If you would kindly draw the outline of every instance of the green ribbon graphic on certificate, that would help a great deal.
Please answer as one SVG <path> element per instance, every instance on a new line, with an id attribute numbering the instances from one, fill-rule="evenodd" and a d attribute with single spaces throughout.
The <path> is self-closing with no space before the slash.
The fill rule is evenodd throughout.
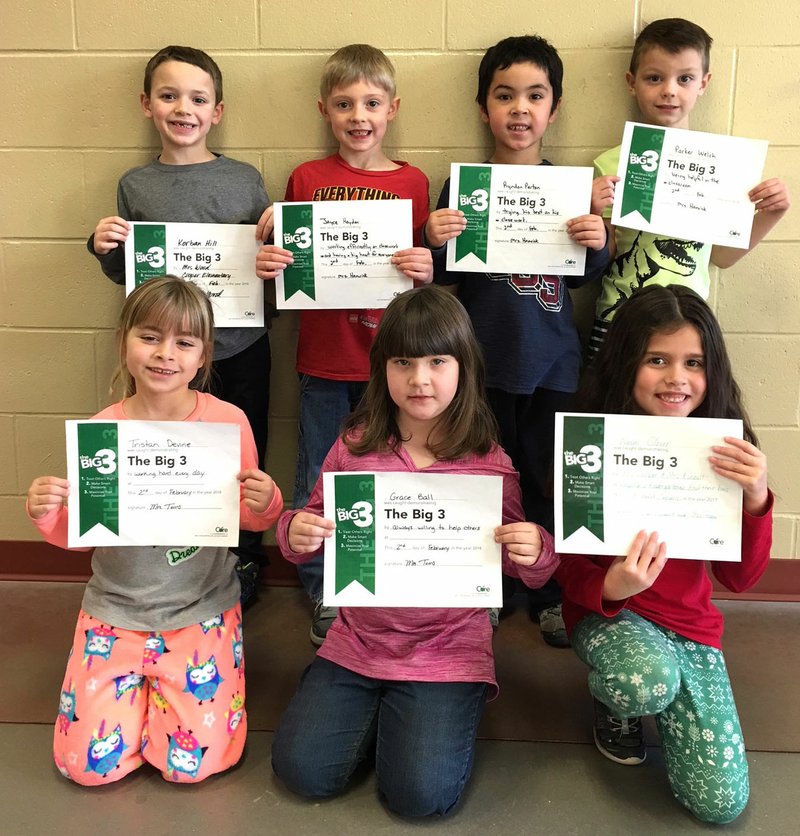
<path id="1" fill-rule="evenodd" d="M 133 235 L 135 287 L 151 279 L 162 276 L 166 274 L 166 233 L 164 224 L 149 224 L 145 226 L 134 225 L 133 230 Z"/>
<path id="2" fill-rule="evenodd" d="M 336 526 L 335 536 L 336 550 L 335 590 L 337 594 L 355 580 L 371 593 L 375 594 L 375 488 L 373 476 L 362 474 L 337 474 L 334 479 L 335 490 Z"/>
<path id="3" fill-rule="evenodd" d="M 115 534 L 119 534 L 119 502 L 117 423 L 87 422 L 78 424 L 79 480 L 80 532 L 81 536 L 99 523 Z"/>
<path id="4" fill-rule="evenodd" d="M 464 212 L 466 219 L 466 228 L 456 240 L 456 261 L 471 253 L 485 263 L 487 257 L 490 197 L 491 191 L 491 166 L 463 166 L 460 170 L 458 189 L 458 209 Z"/>
<path id="5" fill-rule="evenodd" d="M 664 138 L 664 130 L 655 127 L 636 125 L 633 129 L 630 145 L 630 152 L 626 167 L 621 212 L 622 217 L 637 210 L 648 223 L 651 218 Z"/>
<path id="6" fill-rule="evenodd" d="M 313 216 L 311 204 L 285 204 L 283 208 L 283 241 L 278 243 L 293 254 L 294 262 L 283 270 L 285 296 L 287 300 L 296 293 L 302 291 L 311 299 L 315 299 L 313 228 Z"/>
<path id="7" fill-rule="evenodd" d="M 562 507 L 564 539 L 584 527 L 601 541 L 604 537 L 603 477 L 604 463 L 604 417 L 564 416 L 563 441 Z"/>

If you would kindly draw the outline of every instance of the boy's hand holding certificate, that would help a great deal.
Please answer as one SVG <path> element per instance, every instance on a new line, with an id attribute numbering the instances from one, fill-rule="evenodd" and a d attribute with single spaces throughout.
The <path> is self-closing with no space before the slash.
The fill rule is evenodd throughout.
<path id="1" fill-rule="evenodd" d="M 68 477 L 71 486 L 68 540 L 69 547 L 154 545 L 195 546 L 236 545 L 238 540 L 240 485 L 236 477 L 240 470 L 240 427 L 234 424 L 187 422 L 72 420 L 66 422 Z"/>
<path id="2" fill-rule="evenodd" d="M 666 543 L 667 557 L 723 561 L 741 561 L 742 488 L 733 481 L 716 474 L 709 463 L 712 446 L 722 444 L 724 436 L 742 438 L 741 420 L 620 415 L 556 414 L 555 471 L 556 551 L 600 555 L 625 555 L 639 530 L 658 533 L 660 540 Z"/>
<path id="3" fill-rule="evenodd" d="M 191 281 L 207 293 L 213 303 L 215 327 L 259 327 L 264 325 L 264 285 L 255 273 L 254 262 L 259 245 L 255 238 L 255 225 L 239 224 L 161 223 L 132 222 L 130 236 L 125 248 L 126 293 L 130 294 L 137 286 L 150 279 L 170 274 Z"/>
<path id="4" fill-rule="evenodd" d="M 463 232 L 447 243 L 447 269 L 455 271 L 527 274 L 583 275 L 585 266 L 586 248 L 572 241 L 566 232 L 566 221 L 589 213 L 591 200 L 592 168 L 541 165 L 451 164 L 450 208 L 464 211 L 467 223 Z"/>
<path id="5" fill-rule="evenodd" d="M 612 224 L 670 237 L 740 248 L 749 247 L 754 211 L 747 192 L 761 181 L 768 143 L 764 141 L 628 122 L 625 126 L 620 152 L 619 177 L 611 218 Z"/>
<path id="6" fill-rule="evenodd" d="M 276 304 L 279 309 L 304 309 L 385 308 L 395 295 L 413 286 L 413 281 L 402 274 L 390 261 L 395 252 L 413 247 L 412 201 L 408 200 L 357 200 L 353 201 L 324 201 L 304 203 L 276 203 L 274 214 L 274 240 L 276 245 L 291 251 L 294 259 L 276 278 Z"/>
<path id="7" fill-rule="evenodd" d="M 501 546 L 494 541 L 494 528 L 502 523 L 502 477 L 473 475 L 346 472 L 323 474 L 325 516 L 337 525 L 332 537 L 325 539 L 324 604 L 332 606 L 475 607 L 502 605 Z"/>

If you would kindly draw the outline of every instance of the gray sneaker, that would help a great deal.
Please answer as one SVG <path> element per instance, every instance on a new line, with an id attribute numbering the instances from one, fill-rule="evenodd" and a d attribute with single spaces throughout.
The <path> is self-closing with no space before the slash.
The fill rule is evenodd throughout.
<path id="1" fill-rule="evenodd" d="M 548 645 L 559 648 L 568 648 L 571 646 L 562 617 L 561 604 L 557 605 L 540 610 L 536 615 L 543 638 Z"/>
<path id="2" fill-rule="evenodd" d="M 593 734 L 597 749 L 607 758 L 619 764 L 630 766 L 635 766 L 643 763 L 646 757 L 646 750 L 640 716 L 624 719 L 620 719 L 609 713 L 609 709 L 602 703 L 595 699 L 594 704 L 595 716 Z"/>
<path id="3" fill-rule="evenodd" d="M 331 625 L 337 616 L 338 609 L 335 607 L 324 606 L 321 602 L 316 605 L 312 619 L 310 634 L 310 641 L 316 646 L 321 646 Z"/>

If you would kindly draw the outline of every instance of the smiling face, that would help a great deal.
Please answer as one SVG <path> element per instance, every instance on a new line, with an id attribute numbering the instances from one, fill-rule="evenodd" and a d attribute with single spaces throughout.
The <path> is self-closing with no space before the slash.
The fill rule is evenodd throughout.
<path id="1" fill-rule="evenodd" d="M 143 324 L 131 328 L 126 335 L 124 349 L 124 362 L 136 385 L 136 398 L 171 395 L 181 398 L 189 392 L 189 385 L 206 360 L 202 339 L 190 334 Z"/>
<path id="2" fill-rule="evenodd" d="M 626 79 L 630 93 L 636 100 L 643 122 L 663 127 L 689 128 L 689 115 L 699 98 L 705 91 L 711 77 L 711 73 L 703 71 L 703 57 L 696 49 L 688 48 L 676 53 L 670 53 L 659 47 L 653 46 L 641 54 L 636 74 L 626 73 Z"/>
<path id="3" fill-rule="evenodd" d="M 417 358 L 394 357 L 387 360 L 386 375 L 390 397 L 397 407 L 397 425 L 404 437 L 415 433 L 428 435 L 451 403 L 458 389 L 459 377 L 459 364 L 455 357 L 448 355 L 432 355 Z"/>
<path id="4" fill-rule="evenodd" d="M 214 83 L 210 75 L 195 65 L 179 61 L 169 60 L 159 65 L 153 73 L 150 92 L 141 94 L 141 103 L 145 115 L 153 120 L 162 141 L 161 161 L 167 163 L 190 163 L 206 161 L 213 158 L 206 146 L 206 138 L 211 126 L 219 123 L 224 106 L 222 101 L 216 103 Z"/>
<path id="5" fill-rule="evenodd" d="M 350 84 L 334 88 L 324 100 L 320 99 L 318 105 L 323 117 L 331 126 L 332 133 L 339 144 L 339 153 L 349 164 L 368 169 L 372 161 L 383 161 L 382 142 L 389 123 L 395 118 L 399 105 L 399 99 L 391 95 L 379 85 L 373 82 L 362 79 Z"/>
<path id="6" fill-rule="evenodd" d="M 546 71 L 536 64 L 529 62 L 520 62 L 503 69 L 496 70 L 489 88 L 485 107 L 481 107 L 481 118 L 488 124 L 495 139 L 495 151 L 491 162 L 537 164 L 541 162 L 540 151 L 542 138 L 548 126 L 555 121 L 560 102 L 553 102 L 553 91 Z"/>
<path id="7" fill-rule="evenodd" d="M 700 334 L 695 326 L 687 324 L 675 331 L 667 333 L 657 333 L 652 336 L 638 368 L 633 389 L 634 400 L 643 413 L 648 415 L 686 417 L 690 415 L 702 404 L 706 394 L 705 358 Z"/>

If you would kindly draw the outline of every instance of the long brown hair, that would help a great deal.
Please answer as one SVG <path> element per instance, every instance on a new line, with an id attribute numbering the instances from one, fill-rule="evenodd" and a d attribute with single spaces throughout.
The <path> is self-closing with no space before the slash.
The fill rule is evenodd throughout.
<path id="1" fill-rule="evenodd" d="M 436 425 L 436 441 L 430 441 L 428 447 L 437 459 L 456 459 L 472 453 L 485 454 L 496 444 L 497 432 L 495 421 L 484 395 L 485 376 L 483 356 L 468 315 L 459 301 L 450 293 L 434 284 L 402 292 L 387 307 L 370 352 L 370 379 L 360 405 L 345 422 L 341 436 L 352 453 L 359 454 L 396 447 L 402 440 L 396 419 L 397 407 L 390 397 L 386 372 L 388 360 L 397 357 L 411 358 L 435 355 L 452 355 L 459 364 L 459 380 L 456 394 Z"/>
<path id="2" fill-rule="evenodd" d="M 136 393 L 136 384 L 126 365 L 126 340 L 131 329 L 143 324 L 156 327 L 163 331 L 185 332 L 203 342 L 204 362 L 190 388 L 203 390 L 207 388 L 210 378 L 214 336 L 213 311 L 210 300 L 200 288 L 190 282 L 169 275 L 147 281 L 135 289 L 127 298 L 121 311 L 117 336 L 119 364 L 111 383 L 112 390 L 121 381 L 124 397 L 129 397 Z"/>
<path id="3" fill-rule="evenodd" d="M 634 399 L 633 390 L 636 376 L 652 336 L 657 333 L 671 333 L 687 325 L 695 327 L 699 334 L 703 348 L 706 379 L 706 392 L 702 404 L 690 415 L 694 417 L 734 418 L 743 420 L 745 439 L 756 445 L 756 437 L 744 408 L 740 389 L 734 378 L 729 357 L 718 321 L 705 301 L 691 289 L 678 285 L 659 286 L 650 285 L 637 292 L 620 309 L 612 321 L 607 336 L 587 374 L 578 396 L 579 407 L 586 412 L 617 413 L 640 413 Z"/>

